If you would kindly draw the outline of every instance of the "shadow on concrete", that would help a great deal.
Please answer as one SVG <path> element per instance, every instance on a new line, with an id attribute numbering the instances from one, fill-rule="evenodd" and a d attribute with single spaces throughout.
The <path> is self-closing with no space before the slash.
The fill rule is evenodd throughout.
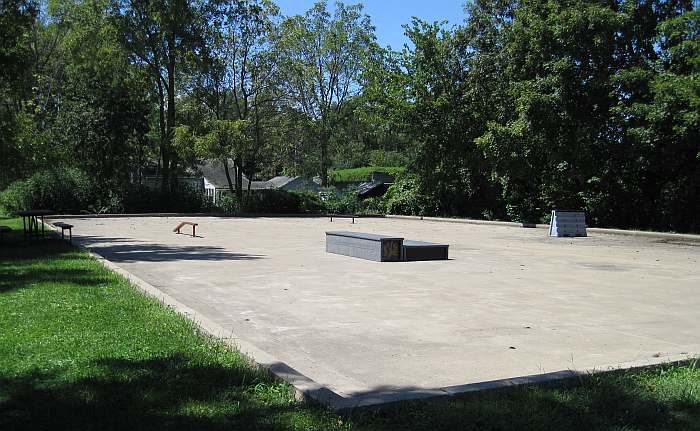
<path id="1" fill-rule="evenodd" d="M 114 263 L 127 262 L 158 262 L 181 261 L 218 261 L 251 260 L 264 258 L 265 256 L 242 253 L 231 252 L 222 247 L 210 246 L 182 245 L 170 245 L 158 244 L 117 237 L 82 236 L 73 239 L 79 244 L 88 247 Z"/>

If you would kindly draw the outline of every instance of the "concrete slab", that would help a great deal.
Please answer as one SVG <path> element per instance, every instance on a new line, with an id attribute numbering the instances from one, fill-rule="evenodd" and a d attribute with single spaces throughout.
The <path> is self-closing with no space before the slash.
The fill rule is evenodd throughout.
<path id="1" fill-rule="evenodd" d="M 700 270 L 700 242 L 671 242 L 658 238 L 589 233 L 589 238 L 549 238 L 546 231 L 512 226 L 462 224 L 400 219 L 335 220 L 331 226 L 327 218 L 242 218 L 186 217 L 199 224 L 196 238 L 171 233 L 179 217 L 74 218 L 74 241 L 96 252 L 202 319 L 221 336 L 232 338 L 246 352 L 275 368 L 296 384 L 339 408 L 455 393 L 573 375 L 584 370 L 649 364 L 697 356 L 700 352 Z M 325 253 L 325 230 L 346 229 L 450 244 L 451 260 L 386 264 Z"/>

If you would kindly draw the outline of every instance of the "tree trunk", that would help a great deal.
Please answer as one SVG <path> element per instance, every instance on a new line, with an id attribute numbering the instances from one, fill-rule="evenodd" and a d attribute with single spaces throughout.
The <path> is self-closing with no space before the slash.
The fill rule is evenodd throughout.
<path id="1" fill-rule="evenodd" d="M 165 115 L 165 99 L 163 85 L 159 74 L 156 74 L 156 78 L 158 86 L 159 106 L 160 145 L 160 160 L 161 192 L 165 193 L 169 187 L 169 158 L 167 140 L 167 127 Z"/>
<path id="2" fill-rule="evenodd" d="M 321 185 L 325 187 L 328 186 L 328 141 L 329 139 L 328 134 L 324 128 L 320 135 L 321 159 L 320 171 Z"/>
<path id="3" fill-rule="evenodd" d="M 167 167 L 164 159 L 164 178 L 166 178 L 167 188 L 170 189 L 170 185 L 174 183 L 172 178 L 175 170 L 175 164 L 174 156 L 172 159 L 170 152 L 175 121 L 175 63 L 172 51 L 173 47 L 169 46 L 171 53 L 169 56 L 169 61 L 167 66 L 168 76 L 167 97 L 168 95 L 167 112 L 167 119 L 166 142 L 168 158 L 167 161 Z"/>
<path id="4" fill-rule="evenodd" d="M 227 180 L 230 194 L 233 196 L 235 192 L 234 191 L 234 187 L 230 174 L 228 165 L 228 161 L 225 157 L 222 161 L 222 162 Z"/>
<path id="5" fill-rule="evenodd" d="M 242 203 L 243 194 L 242 187 L 243 172 L 242 167 L 242 161 L 240 156 L 237 156 L 234 161 L 236 169 L 236 196 L 239 203 Z"/>

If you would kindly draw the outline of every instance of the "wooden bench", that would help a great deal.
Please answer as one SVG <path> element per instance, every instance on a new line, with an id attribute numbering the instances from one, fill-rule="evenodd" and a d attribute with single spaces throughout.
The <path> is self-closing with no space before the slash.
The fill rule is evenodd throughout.
<path id="1" fill-rule="evenodd" d="M 331 231 L 326 233 L 326 251 L 332 253 L 381 262 L 388 261 L 402 261 L 402 251 L 401 249 L 403 238 L 365 233 L 345 231 Z"/>
<path id="2" fill-rule="evenodd" d="M 333 222 L 333 218 L 351 218 L 352 220 L 352 224 L 354 224 L 355 220 L 355 218 L 358 218 L 359 216 L 352 214 L 327 214 L 327 216 L 331 219 L 328 221 Z"/>
<path id="3" fill-rule="evenodd" d="M 62 222 L 53 222 L 52 224 L 57 227 L 61 228 L 61 231 L 62 239 L 65 239 L 65 230 L 69 230 L 69 243 L 72 244 L 72 229 L 74 226 L 70 224 Z"/>
<path id="4" fill-rule="evenodd" d="M 2 225 L 0 225 L 0 240 L 3 240 L 5 234 L 11 232 L 12 230 L 10 227 Z"/>
<path id="5" fill-rule="evenodd" d="M 185 226 L 190 225 L 192 226 L 192 237 L 195 237 L 196 228 L 199 224 L 187 221 L 181 221 L 173 230 L 174 233 L 181 234 L 180 230 Z"/>

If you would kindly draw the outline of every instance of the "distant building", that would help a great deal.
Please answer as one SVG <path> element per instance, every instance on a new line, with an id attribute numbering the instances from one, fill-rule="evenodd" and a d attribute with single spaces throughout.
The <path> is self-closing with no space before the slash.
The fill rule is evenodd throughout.
<path id="1" fill-rule="evenodd" d="M 222 195 L 229 193 L 229 187 L 224 168 L 222 163 L 218 161 L 208 161 L 199 165 L 198 168 L 203 178 L 203 186 L 205 195 L 215 203 L 220 199 Z M 289 191 L 309 190 L 314 191 L 318 191 L 319 187 L 313 180 L 300 177 L 278 176 L 266 181 L 251 181 L 244 175 L 242 179 L 241 188 L 245 191 L 250 186 L 250 190 L 258 190 L 275 189 Z M 231 181 L 235 189 L 236 181 L 235 174 L 231 168 Z"/>
<path id="2" fill-rule="evenodd" d="M 395 180 L 394 176 L 383 172 L 372 172 L 372 177 L 371 181 L 361 183 L 358 187 L 358 198 L 363 199 L 373 197 L 379 197 L 383 196 Z"/>

